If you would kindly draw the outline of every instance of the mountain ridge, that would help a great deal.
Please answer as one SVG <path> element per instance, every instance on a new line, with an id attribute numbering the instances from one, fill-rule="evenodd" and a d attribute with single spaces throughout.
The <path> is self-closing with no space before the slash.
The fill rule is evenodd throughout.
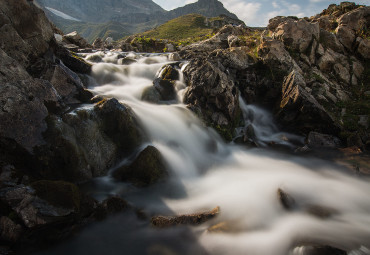
<path id="1" fill-rule="evenodd" d="M 109 0 L 101 1 L 93 0 L 93 2 L 86 0 L 67 0 L 62 2 L 54 0 L 36 0 L 42 9 L 43 8 L 48 17 L 57 27 L 61 28 L 63 32 L 68 33 L 76 30 L 91 42 L 96 39 L 98 34 L 104 34 L 99 30 L 102 26 L 106 31 L 109 26 L 110 22 L 114 22 L 116 28 L 118 22 L 126 29 L 121 33 L 105 33 L 105 37 L 110 36 L 116 40 L 129 34 L 134 34 L 146 31 L 154 28 L 172 19 L 185 15 L 193 13 L 203 15 L 207 17 L 215 17 L 221 15 L 225 15 L 234 19 L 239 19 L 236 15 L 227 10 L 219 0 L 203 0 L 168 11 L 165 10 L 151 0 L 142 0 L 138 1 L 126 0 Z M 70 20 L 66 21 L 63 17 L 55 15 L 55 12 L 51 12 L 50 7 L 80 21 Z"/>

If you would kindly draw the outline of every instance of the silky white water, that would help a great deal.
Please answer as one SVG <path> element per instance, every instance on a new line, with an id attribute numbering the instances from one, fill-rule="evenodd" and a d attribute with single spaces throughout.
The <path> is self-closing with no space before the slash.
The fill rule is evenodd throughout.
<path id="1" fill-rule="evenodd" d="M 130 56 L 138 58 L 138 62 L 127 66 L 116 64 L 117 54 L 109 53 L 103 56 L 108 63 L 94 64 L 92 73 L 95 83 L 90 87 L 95 94 L 116 98 L 131 107 L 140 120 L 153 145 L 160 150 L 166 161 L 170 172 L 170 188 L 158 187 L 126 195 L 127 189 L 121 188 L 108 177 L 98 180 L 108 186 L 107 193 L 118 193 L 151 214 L 184 214 L 207 211 L 217 206 L 221 207 L 221 213 L 214 219 L 190 230 L 195 237 L 193 241 L 187 241 L 186 248 L 196 243 L 200 250 L 173 248 L 171 242 L 181 243 L 185 238 L 181 231 L 175 229 L 154 231 L 147 226 L 144 231 L 141 227 L 131 229 L 132 233 L 126 233 L 122 243 L 108 243 L 110 250 L 114 245 L 119 250 L 130 250 L 129 254 L 143 254 L 142 248 L 148 254 L 227 254 L 270 255 L 305 254 L 304 245 L 328 245 L 346 250 L 353 255 L 370 254 L 370 185 L 368 179 L 351 176 L 337 166 L 319 159 L 298 157 L 260 149 L 250 149 L 240 146 L 225 144 L 213 130 L 205 127 L 181 101 L 185 86 L 182 80 L 178 82 L 178 102 L 153 104 L 142 101 L 141 96 L 144 89 L 150 86 L 163 65 L 169 62 L 166 56 L 162 55 L 146 57 L 135 55 Z M 249 106 L 241 101 L 241 106 L 247 124 L 253 124 L 259 142 L 262 146 L 272 142 L 290 145 L 286 138 L 298 140 L 302 138 L 279 132 L 268 113 L 254 106 Z M 292 211 L 285 210 L 278 199 L 277 191 L 280 187 L 295 200 L 296 204 Z M 148 238 L 171 248 L 166 248 L 168 253 L 152 252 L 151 248 L 143 248 Z M 331 217 L 324 219 L 313 215 L 308 212 L 312 206 L 326 208 L 332 212 Z M 117 239 L 124 231 L 114 230 L 118 222 L 105 224 Z M 211 232 L 207 228 L 221 223 L 222 231 Z M 133 248 L 135 242 L 129 241 L 131 234 L 141 243 L 140 248 Z M 169 236 L 177 236 L 176 241 L 168 240 Z M 121 254 L 112 252 L 107 254 Z"/>

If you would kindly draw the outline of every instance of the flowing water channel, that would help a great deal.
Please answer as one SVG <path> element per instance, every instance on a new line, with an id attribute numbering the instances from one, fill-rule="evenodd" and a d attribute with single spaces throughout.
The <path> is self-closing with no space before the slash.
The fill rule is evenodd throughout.
<path id="1" fill-rule="evenodd" d="M 98 199 L 103 199 L 110 195 L 119 195 L 149 215 L 176 215 L 207 211 L 219 205 L 221 212 L 216 218 L 197 227 L 179 227 L 167 229 L 155 229 L 145 220 L 140 220 L 131 212 L 117 215 L 88 227 L 69 241 L 44 254 L 161 254 L 165 255 L 180 254 L 195 254 L 300 255 L 309 254 L 307 245 L 328 245 L 347 250 L 352 255 L 365 255 L 370 253 L 370 184 L 368 179 L 356 177 L 339 166 L 323 160 L 280 153 L 260 148 L 253 149 L 223 142 L 214 130 L 205 127 L 195 115 L 181 102 L 185 87 L 182 76 L 177 85 L 179 100 L 160 104 L 152 104 L 141 100 L 143 90 L 152 85 L 162 66 L 170 62 L 166 55 L 140 54 L 130 54 L 137 62 L 130 65 L 117 65 L 117 58 L 120 53 L 99 53 L 105 61 L 93 65 L 91 90 L 96 94 L 115 98 L 130 106 L 138 117 L 152 144 L 163 154 L 171 175 L 166 182 L 141 190 L 129 184 L 116 182 L 109 176 L 98 178 L 86 185 L 85 189 Z M 255 106 L 248 105 L 241 101 L 241 105 L 247 125 L 253 125 L 259 145 L 263 146 L 270 142 L 289 146 L 292 140 L 299 141 L 301 137 L 279 132 L 268 113 Z M 289 211 L 284 209 L 277 195 L 277 189 L 282 189 L 294 199 L 295 207 Z M 330 217 L 316 217 L 312 209 L 332 212 Z"/>

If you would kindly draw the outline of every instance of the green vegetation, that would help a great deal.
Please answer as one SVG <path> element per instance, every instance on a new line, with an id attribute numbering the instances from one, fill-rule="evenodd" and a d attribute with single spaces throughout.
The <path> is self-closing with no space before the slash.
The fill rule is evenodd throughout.
<path id="1" fill-rule="evenodd" d="M 99 37 L 104 40 L 108 37 L 112 37 L 115 41 L 119 39 L 130 34 L 126 26 L 118 22 L 111 22 L 100 24 L 81 22 L 60 20 L 55 21 L 55 25 L 62 30 L 66 34 L 71 32 L 76 31 L 90 43 Z"/>
<path id="2" fill-rule="evenodd" d="M 197 14 L 189 14 L 169 21 L 158 27 L 153 30 L 145 32 L 141 35 L 151 38 L 172 40 L 175 41 L 180 41 L 185 40 L 189 38 L 193 38 L 202 37 L 211 34 L 213 31 L 213 29 L 205 26 L 205 17 L 201 15 Z"/>

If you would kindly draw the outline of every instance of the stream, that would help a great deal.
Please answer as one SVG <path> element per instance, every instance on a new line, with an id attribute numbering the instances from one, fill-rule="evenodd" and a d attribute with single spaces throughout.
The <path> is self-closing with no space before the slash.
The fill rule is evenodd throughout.
<path id="1" fill-rule="evenodd" d="M 219 206 L 221 211 L 217 217 L 201 225 L 193 227 L 188 226 L 164 229 L 153 228 L 147 220 L 141 220 L 132 212 L 122 213 L 91 225 L 66 242 L 40 254 L 93 254 L 164 255 L 185 254 L 240 255 L 308 255 L 311 245 L 328 245 L 345 250 L 351 255 L 365 255 L 370 253 L 370 181 L 364 177 L 359 178 L 344 168 L 331 162 L 311 157 L 305 157 L 264 149 L 269 142 L 289 147 L 291 141 L 302 142 L 302 137 L 280 132 L 274 124 L 270 114 L 256 106 L 248 105 L 241 100 L 241 107 L 246 124 L 253 126 L 259 148 L 253 148 L 225 143 L 213 129 L 205 127 L 201 121 L 181 102 L 186 88 L 182 74 L 176 85 L 177 100 L 153 104 L 141 100 L 143 90 L 152 85 L 164 65 L 170 63 L 166 54 L 103 53 L 97 52 L 103 59 L 104 63 L 94 63 L 90 89 L 95 94 L 115 98 L 131 107 L 150 139 L 149 143 L 158 149 L 166 161 L 170 175 L 166 182 L 146 188 L 137 188 L 132 185 L 115 181 L 110 175 L 95 179 L 82 188 L 100 201 L 111 195 L 118 195 L 150 215 L 177 215 L 208 211 Z M 285 210 L 278 199 L 277 189 L 283 190 L 296 201 L 293 210 Z M 119 54 L 127 54 L 138 61 L 130 65 L 117 65 Z M 312 214 L 313 209 L 332 212 L 330 216 L 325 218 Z M 181 63 L 183 69 L 187 63 Z"/>

